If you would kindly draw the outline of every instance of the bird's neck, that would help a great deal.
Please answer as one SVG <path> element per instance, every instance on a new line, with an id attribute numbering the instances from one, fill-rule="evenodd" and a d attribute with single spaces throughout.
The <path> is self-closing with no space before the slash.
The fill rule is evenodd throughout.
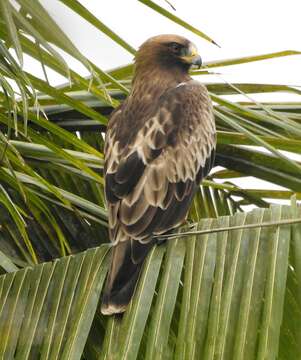
<path id="1" fill-rule="evenodd" d="M 143 94 L 149 97 L 150 101 L 153 101 L 157 99 L 168 89 L 176 86 L 181 83 L 187 81 L 191 79 L 187 71 L 179 67 L 169 67 L 169 68 L 154 66 L 143 67 L 136 63 L 135 75 L 133 79 L 132 86 L 132 92 L 133 97 L 139 99 L 139 94 Z"/>

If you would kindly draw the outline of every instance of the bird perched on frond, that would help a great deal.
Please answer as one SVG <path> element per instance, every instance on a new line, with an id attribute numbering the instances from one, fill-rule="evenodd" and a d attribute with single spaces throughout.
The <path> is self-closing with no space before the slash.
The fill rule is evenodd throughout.
<path id="1" fill-rule="evenodd" d="M 212 105 L 205 86 L 190 77 L 188 73 L 192 65 L 201 66 L 201 59 L 193 43 L 182 37 L 174 35 L 159 35 L 151 38 L 141 45 L 135 57 L 135 70 L 130 94 L 120 107 L 112 113 L 107 129 L 105 145 L 105 193 L 109 216 L 109 232 L 113 246 L 111 264 L 104 291 L 101 310 L 104 315 L 124 312 L 132 296 L 145 258 L 156 242 L 153 236 L 165 233 L 178 226 L 184 221 L 195 193 L 201 181 L 209 172 L 213 165 L 216 143 L 216 133 Z"/>

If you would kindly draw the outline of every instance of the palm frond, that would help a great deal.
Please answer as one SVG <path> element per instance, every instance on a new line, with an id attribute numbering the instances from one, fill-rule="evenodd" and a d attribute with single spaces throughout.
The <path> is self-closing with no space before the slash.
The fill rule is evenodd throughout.
<path id="1" fill-rule="evenodd" d="M 222 216 L 216 219 L 205 219 L 196 224 L 190 237 L 178 236 L 166 244 L 155 247 L 147 259 L 134 298 L 124 316 L 106 318 L 100 315 L 97 305 L 107 268 L 106 245 L 70 257 L 64 257 L 51 263 L 46 263 L 1 276 L 0 343 L 1 354 L 4 358 L 34 356 L 44 359 L 53 357 L 79 359 L 83 356 L 90 359 L 123 358 L 138 359 L 168 358 L 209 359 L 216 357 L 227 359 L 255 359 L 268 357 L 286 359 L 293 359 L 300 357 L 300 347 L 296 346 L 300 335 L 300 280 L 298 276 L 300 248 L 300 208 L 293 206 L 274 206 L 269 209 L 257 209 L 249 213 L 238 213 L 232 216 Z M 265 222 L 275 225 L 262 227 Z M 236 226 L 236 230 L 226 230 Z M 199 229 L 203 231 L 202 235 L 198 234 Z M 291 220 L 299 223 L 289 224 Z"/>

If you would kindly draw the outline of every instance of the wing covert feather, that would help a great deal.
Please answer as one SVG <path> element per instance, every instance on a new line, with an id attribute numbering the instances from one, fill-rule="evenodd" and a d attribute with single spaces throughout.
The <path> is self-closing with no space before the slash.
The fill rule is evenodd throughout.
<path id="1" fill-rule="evenodd" d="M 214 163 L 214 158 L 216 142 L 215 128 L 212 105 L 205 87 L 196 81 L 191 80 L 166 91 L 156 104 L 151 104 L 153 110 L 148 112 L 148 117 L 141 116 L 140 122 L 136 119 L 136 127 L 131 129 L 131 117 L 129 113 L 130 105 L 125 102 L 121 108 L 114 113 L 110 121 L 106 138 L 105 153 L 106 198 L 110 209 L 110 215 L 115 219 L 110 221 L 111 233 L 115 238 L 110 239 L 115 242 L 124 241 L 129 238 L 143 242 L 150 240 L 152 235 L 163 233 L 180 224 L 185 218 L 195 192 L 201 180 L 208 174 Z"/>

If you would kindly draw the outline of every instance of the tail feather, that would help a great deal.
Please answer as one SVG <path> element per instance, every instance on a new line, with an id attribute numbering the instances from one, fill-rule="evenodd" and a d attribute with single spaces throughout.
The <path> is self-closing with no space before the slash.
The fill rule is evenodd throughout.
<path id="1" fill-rule="evenodd" d="M 154 244 L 152 240 L 148 243 L 142 244 L 137 241 L 128 239 L 130 240 L 117 243 L 113 248 L 110 268 L 103 293 L 101 309 L 102 314 L 107 315 L 124 312 L 133 295 L 142 267 L 145 258 Z"/>

